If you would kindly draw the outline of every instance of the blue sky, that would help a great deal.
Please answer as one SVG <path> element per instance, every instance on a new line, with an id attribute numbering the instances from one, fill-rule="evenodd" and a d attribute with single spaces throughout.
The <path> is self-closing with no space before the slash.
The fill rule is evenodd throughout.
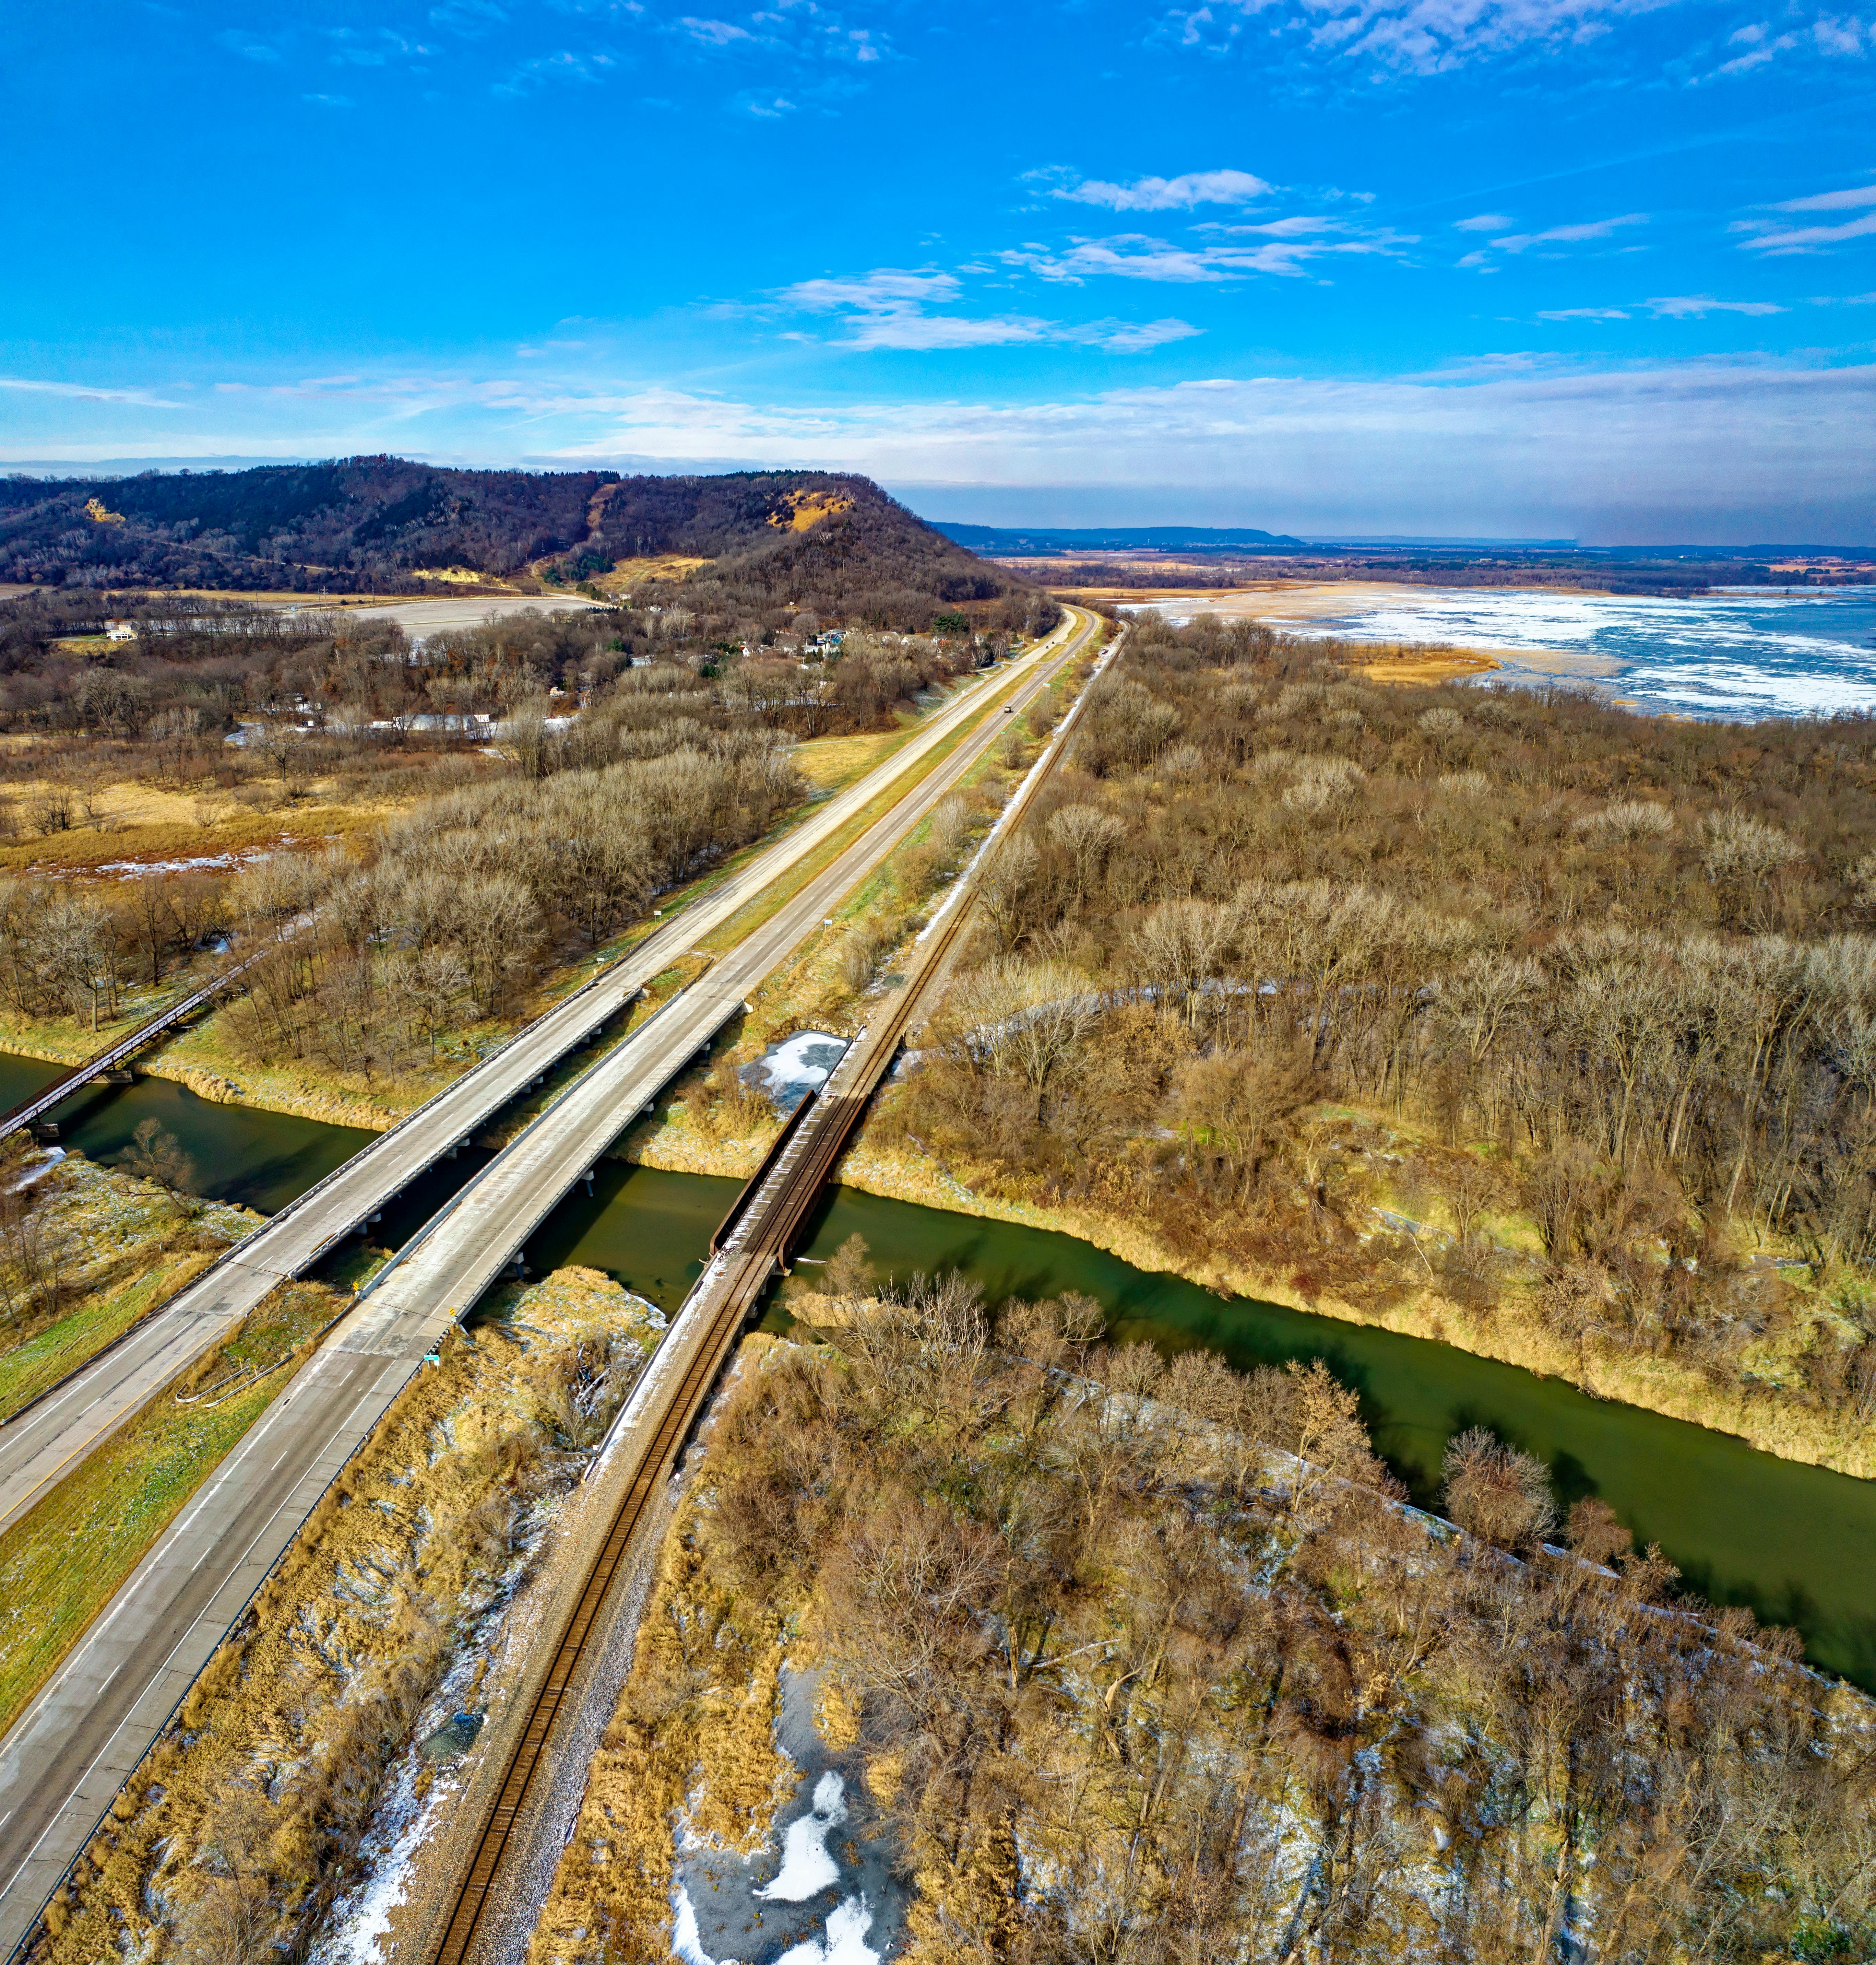
<path id="1" fill-rule="evenodd" d="M 710 10 L 710 0 L 105 1 L 84 9 L 31 0 L 8 12 L 0 94 L 5 278 L 0 279 L 0 461 L 260 458 L 390 450 L 449 462 L 654 467 L 798 464 L 866 470 L 932 516 L 1062 524 L 1184 520 L 1307 531 L 1876 542 L 1876 12 L 1863 0 L 1093 0 L 1026 8 L 845 0 Z"/>

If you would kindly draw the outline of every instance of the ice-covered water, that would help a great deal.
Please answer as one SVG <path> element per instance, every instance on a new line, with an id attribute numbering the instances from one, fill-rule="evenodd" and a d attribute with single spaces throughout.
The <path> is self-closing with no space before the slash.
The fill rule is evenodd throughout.
<path id="1" fill-rule="evenodd" d="M 741 1068 L 739 1074 L 744 1082 L 765 1092 L 782 1116 L 792 1114 L 810 1092 L 823 1085 L 846 1049 L 846 1040 L 826 1033 L 808 1030 L 769 1045 L 761 1058 Z"/>
<path id="2" fill-rule="evenodd" d="M 795 1796 L 779 1812 L 773 1837 L 748 1857 L 683 1834 L 679 1840 L 673 1899 L 673 1951 L 688 1965 L 882 1965 L 900 1951 L 911 1883 L 898 1870 L 892 1845 L 851 1757 L 830 1751 L 815 1727 L 812 1713 L 818 1675 L 783 1669 L 776 1745 L 800 1772 Z"/>
<path id="3" fill-rule="evenodd" d="M 1591 680 L 1643 708 L 1727 719 L 1813 716 L 1876 710 L 1876 586 L 1823 590 L 1733 589 L 1691 598 L 1433 588 L 1332 616 L 1283 625 L 1290 632 L 1383 643 L 1445 644 L 1508 651 L 1507 678 L 1534 681 L 1549 672 Z M 1583 659 L 1579 667 L 1549 667 L 1537 658 L 1551 650 Z M 1161 603 L 1171 616 L 1181 604 Z"/>

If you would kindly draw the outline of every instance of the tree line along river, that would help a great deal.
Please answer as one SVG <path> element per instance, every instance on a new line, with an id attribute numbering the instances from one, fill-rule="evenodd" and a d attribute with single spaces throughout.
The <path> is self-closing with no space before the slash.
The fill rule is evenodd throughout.
<path id="1" fill-rule="evenodd" d="M 1317 1356 L 1360 1393 L 1376 1447 L 1423 1506 L 1434 1503 L 1443 1445 L 1452 1433 L 1479 1424 L 1546 1461 L 1563 1504 L 1594 1493 L 1613 1506 L 1640 1543 L 1657 1541 L 1692 1587 L 1717 1601 L 1749 1603 L 1765 1620 L 1794 1626 L 1814 1663 L 1876 1690 L 1876 1484 L 1776 1458 L 1728 1436 L 1582 1394 L 1569 1385 L 1439 1344 L 1242 1298 L 1227 1299 L 1174 1275 L 1143 1271 L 1074 1237 L 837 1188 L 821 1205 L 805 1256 L 824 1259 L 851 1233 L 863 1234 L 882 1272 L 898 1277 L 959 1269 L 980 1282 L 991 1301 L 1082 1291 L 1104 1305 L 1116 1340 L 1148 1339 L 1168 1351 L 1205 1344 L 1242 1368 Z M 358 1149 L 369 1134 L 288 1115 L 207 1101 L 168 1080 L 146 1079 L 78 1095 L 57 1111 L 61 1144 L 106 1162 L 124 1150 L 141 1120 L 154 1116 L 192 1157 L 204 1194 L 271 1213 Z M 590 1197 L 577 1187 L 535 1236 L 527 1254 L 535 1274 L 572 1262 L 602 1269 L 671 1312 L 702 1267 L 709 1237 L 740 1184 L 604 1162 Z M 388 1207 L 372 1239 L 395 1247 L 490 1156 L 467 1147 Z M 0 1053 L 0 1110 L 51 1080 L 58 1066 Z"/>

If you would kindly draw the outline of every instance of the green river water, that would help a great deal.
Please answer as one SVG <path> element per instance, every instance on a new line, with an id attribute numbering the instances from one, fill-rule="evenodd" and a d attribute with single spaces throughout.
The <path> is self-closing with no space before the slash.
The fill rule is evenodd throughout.
<path id="1" fill-rule="evenodd" d="M 1609 1501 L 1641 1542 L 1658 1541 L 1692 1587 L 1715 1600 L 1749 1603 L 1764 1619 L 1798 1628 L 1815 1662 L 1876 1690 L 1876 1484 L 1779 1460 L 1734 1438 L 1584 1394 L 1567 1385 L 1445 1346 L 1244 1299 L 1226 1299 L 1172 1275 L 1142 1271 L 1073 1237 L 837 1189 L 821 1208 L 805 1255 L 824 1259 L 850 1233 L 864 1235 L 880 1268 L 897 1276 L 959 1268 L 979 1280 L 991 1301 L 1082 1291 L 1106 1306 L 1118 1339 L 1147 1338 L 1168 1350 L 1206 1344 L 1240 1365 L 1319 1356 L 1360 1392 L 1377 1447 L 1422 1503 L 1433 1500 L 1443 1443 L 1453 1432 L 1480 1423 L 1547 1462 L 1564 1503 L 1592 1493 Z M 270 1212 L 357 1149 L 368 1134 L 282 1115 L 210 1103 L 154 1078 L 76 1098 L 58 1111 L 62 1143 L 104 1160 L 121 1151 L 140 1118 L 156 1115 L 195 1158 L 204 1192 Z M 577 1188 L 537 1233 L 526 1254 L 535 1273 L 572 1261 L 603 1270 L 671 1311 L 701 1269 L 710 1235 L 740 1184 L 604 1162 L 591 1198 Z M 389 1209 L 373 1238 L 397 1245 L 487 1156 L 466 1150 Z M 0 1107 L 53 1076 L 56 1067 L 0 1055 Z"/>

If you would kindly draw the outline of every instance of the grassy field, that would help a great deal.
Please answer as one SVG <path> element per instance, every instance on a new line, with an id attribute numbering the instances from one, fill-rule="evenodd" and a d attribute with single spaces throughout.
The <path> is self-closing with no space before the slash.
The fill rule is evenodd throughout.
<path id="1" fill-rule="evenodd" d="M 180 1288 L 261 1218 L 245 1208 L 218 1204 L 179 1204 L 162 1188 L 73 1154 L 43 1178 L 34 1188 L 31 1222 L 42 1251 L 56 1243 L 61 1251 L 62 1313 L 48 1319 L 42 1309 L 18 1311 L 0 1346 L 0 1420 L 11 1414 Z M 13 1303 L 37 1303 L 40 1292 L 21 1269 L 17 1248 L 11 1240 L 0 1253 L 0 1276 Z"/>
<path id="2" fill-rule="evenodd" d="M 73 830 L 0 843 L 0 875 L 53 868 L 69 872 L 95 871 L 127 862 L 162 862 L 224 870 L 241 858 L 291 845 L 345 841 L 379 825 L 390 808 L 318 804 L 263 813 L 235 810 L 206 825 L 177 817 L 127 824 L 114 831 Z"/>
<path id="3" fill-rule="evenodd" d="M 339 1292 L 307 1282 L 284 1285 L 257 1307 L 237 1331 L 96 1451 L 0 1539 L 0 1731 L 11 1723 L 198 1487 L 291 1380 L 292 1356 L 343 1306 Z M 179 1405 L 172 1393 L 202 1388 L 236 1371 L 281 1359 L 280 1368 L 220 1404 Z"/>
<path id="4" fill-rule="evenodd" d="M 81 1307 L 0 1358 L 0 1420 L 10 1417 L 167 1300 L 215 1259 L 211 1251 L 157 1259 L 153 1266 L 124 1284 L 85 1298 Z"/>
<path id="5" fill-rule="evenodd" d="M 804 776 L 822 793 L 834 793 L 857 780 L 892 751 L 917 725 L 910 720 L 901 730 L 811 740 L 797 745 L 793 760 Z"/>

